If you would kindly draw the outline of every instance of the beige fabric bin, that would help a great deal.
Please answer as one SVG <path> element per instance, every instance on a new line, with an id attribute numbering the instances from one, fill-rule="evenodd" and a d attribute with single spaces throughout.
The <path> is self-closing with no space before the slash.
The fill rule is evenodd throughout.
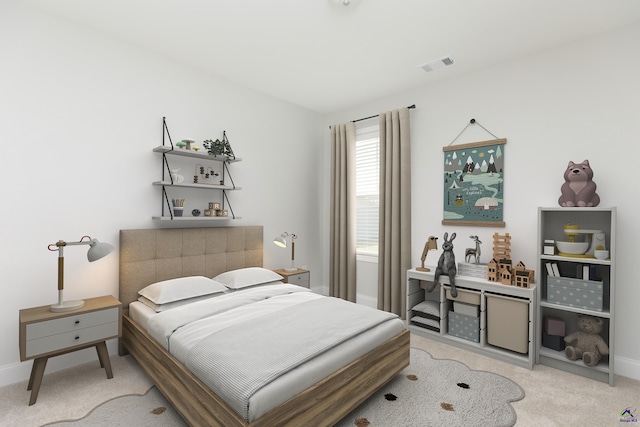
<path id="1" fill-rule="evenodd" d="M 487 326 L 487 342 L 492 345 L 521 353 L 528 353 L 529 341 L 529 301 L 490 293 L 485 293 L 487 300 L 486 312 Z"/>
<path id="2" fill-rule="evenodd" d="M 451 290 L 450 286 L 446 285 L 444 287 L 446 291 L 446 298 L 450 300 L 457 301 L 469 304 L 480 305 L 480 301 L 481 297 L 480 291 L 469 290 L 457 287 L 457 297 L 454 298 L 451 294 Z"/>

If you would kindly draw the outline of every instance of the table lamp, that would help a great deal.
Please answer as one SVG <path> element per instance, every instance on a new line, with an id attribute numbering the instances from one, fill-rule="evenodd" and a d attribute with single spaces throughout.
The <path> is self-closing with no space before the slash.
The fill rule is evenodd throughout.
<path id="1" fill-rule="evenodd" d="M 437 250 L 437 237 L 431 236 L 430 235 L 425 245 L 421 258 L 421 267 L 417 267 L 416 270 L 426 272 L 430 271 L 431 270 L 424 265 L 427 255 L 430 250 Z"/>
<path id="2" fill-rule="evenodd" d="M 273 242 L 278 246 L 283 248 L 287 248 L 287 239 L 288 235 L 291 239 L 291 267 L 283 269 L 288 272 L 294 272 L 298 270 L 294 265 L 294 249 L 295 245 L 294 240 L 298 238 L 296 234 L 291 234 L 284 232 L 279 236 L 275 238 Z"/>
<path id="3" fill-rule="evenodd" d="M 84 236 L 77 242 L 66 242 L 62 240 L 48 246 L 49 251 L 59 251 L 58 264 L 58 303 L 51 306 L 50 310 L 53 312 L 62 312 L 74 310 L 84 306 L 84 300 L 68 301 L 64 301 L 63 293 L 64 285 L 64 259 L 63 250 L 65 246 L 90 245 L 87 255 L 88 261 L 93 262 L 107 255 L 113 251 L 114 247 L 107 243 L 100 243 L 97 239 L 93 239 L 88 236 Z M 55 246 L 58 249 L 51 249 Z M 84 240 L 85 238 L 90 240 Z"/>

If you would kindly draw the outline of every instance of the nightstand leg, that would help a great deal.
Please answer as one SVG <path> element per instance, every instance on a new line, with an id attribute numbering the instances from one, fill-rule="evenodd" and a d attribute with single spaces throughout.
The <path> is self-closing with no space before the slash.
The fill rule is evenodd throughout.
<path id="1" fill-rule="evenodd" d="M 96 348 L 101 366 L 105 369 L 108 380 L 109 379 L 113 378 L 112 370 L 109 357 L 107 347 L 105 341 L 96 344 Z"/>
<path id="2" fill-rule="evenodd" d="M 34 359 L 30 378 L 27 390 L 31 390 L 31 394 L 29 404 L 29 406 L 33 405 L 36 402 L 39 390 L 42 380 L 48 358 L 45 357 Z"/>

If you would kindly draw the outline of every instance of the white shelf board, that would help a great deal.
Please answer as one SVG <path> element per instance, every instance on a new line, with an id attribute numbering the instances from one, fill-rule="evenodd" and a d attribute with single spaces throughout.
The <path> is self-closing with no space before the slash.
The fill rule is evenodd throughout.
<path id="1" fill-rule="evenodd" d="M 161 217 L 157 216 L 152 217 L 153 220 L 168 221 L 212 221 L 233 220 L 237 220 L 242 218 L 240 217 L 234 217 L 230 216 L 222 217 L 215 216 L 217 217 L 198 216 L 200 217 L 187 216 L 179 217 L 174 216 L 173 219 L 169 216 L 165 216 Z"/>
<path id="2" fill-rule="evenodd" d="M 194 188 L 214 190 L 241 190 L 241 187 L 235 187 L 223 185 L 210 184 L 206 184 L 184 183 L 186 182 L 180 183 L 176 183 L 172 184 L 171 182 L 167 181 L 156 181 L 152 184 L 158 186 L 181 187 Z"/>
<path id="3" fill-rule="evenodd" d="M 154 153 L 155 152 L 188 157 L 199 158 L 205 160 L 225 162 L 229 162 L 229 163 L 242 161 L 242 159 L 238 158 L 231 159 L 226 156 L 217 156 L 209 155 L 206 150 L 201 151 L 197 151 L 178 148 L 173 149 L 169 146 L 158 146 L 153 149 Z"/>

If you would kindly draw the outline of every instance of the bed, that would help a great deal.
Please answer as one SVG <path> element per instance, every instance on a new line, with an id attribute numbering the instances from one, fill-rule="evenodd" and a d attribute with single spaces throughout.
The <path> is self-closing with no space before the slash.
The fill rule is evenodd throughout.
<path id="1" fill-rule="evenodd" d="M 207 364 L 184 359 L 185 354 L 198 354 L 205 345 L 186 339 L 182 351 L 177 337 L 163 343 L 164 332 L 176 330 L 189 338 L 202 331 L 210 318 L 198 317 L 201 311 L 216 308 L 226 320 L 237 312 L 250 313 L 271 331 L 289 336 L 298 334 L 294 328 L 305 328 L 302 337 L 319 320 L 311 314 L 316 310 L 327 310 L 328 304 L 351 304 L 341 300 L 321 297 L 303 288 L 275 281 L 225 292 L 192 304 L 158 313 L 149 312 L 139 301 L 139 292 L 158 282 L 181 282 L 196 276 L 221 279 L 237 272 L 267 273 L 262 267 L 263 230 L 261 226 L 127 230 L 120 230 L 120 299 L 123 304 L 123 331 L 120 343 L 121 354 L 129 353 L 185 420 L 192 426 L 269 426 L 334 425 L 409 364 L 409 333 L 402 321 L 379 312 L 374 314 L 379 326 L 362 326 L 362 331 L 356 330 L 360 313 L 355 310 L 366 310 L 353 304 L 344 314 L 344 327 L 335 328 L 336 334 L 326 334 L 329 340 L 341 330 L 344 340 L 326 347 L 326 351 L 304 354 L 306 362 L 277 375 L 269 372 L 261 375 L 274 378 L 268 385 L 259 388 L 241 410 L 233 397 L 225 396 L 230 373 L 254 370 L 240 367 L 215 366 L 219 371 L 208 372 L 211 362 L 233 354 L 233 345 L 212 345 L 207 351 L 219 352 L 206 357 Z M 314 342 L 306 342 L 298 348 L 282 349 L 280 354 L 263 354 L 257 338 L 243 340 L 252 355 L 261 354 L 260 358 L 248 363 L 259 365 L 263 356 L 269 367 L 289 354 L 304 351 Z M 176 327 L 179 311 L 198 318 L 194 325 Z M 232 338 L 242 332 L 225 330 L 216 336 L 204 334 L 210 339 Z M 261 317 L 256 314 L 257 307 L 265 312 L 274 311 L 278 316 Z M 237 299 L 257 304 L 235 307 Z M 243 333 L 251 335 L 251 330 L 243 320 Z M 271 336 L 262 330 L 258 335 L 268 340 Z M 203 370 L 207 371 L 208 377 L 203 377 Z M 286 311 L 277 311 L 286 305 Z"/>

